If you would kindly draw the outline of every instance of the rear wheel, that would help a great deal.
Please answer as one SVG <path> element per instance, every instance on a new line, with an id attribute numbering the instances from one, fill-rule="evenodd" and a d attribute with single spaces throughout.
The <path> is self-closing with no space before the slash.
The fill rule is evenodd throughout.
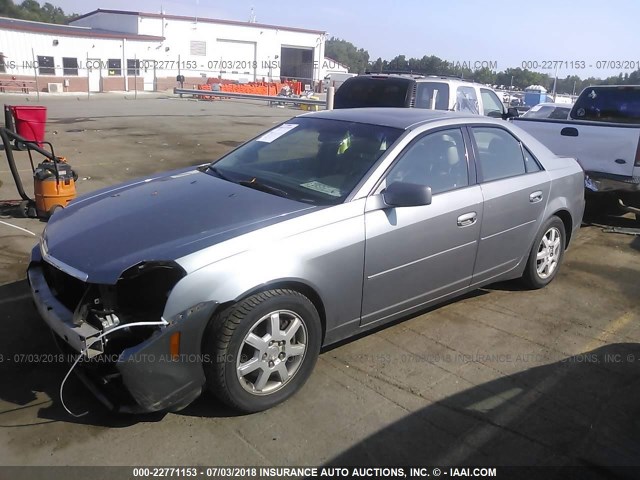
<path id="1" fill-rule="evenodd" d="M 319 354 L 321 339 L 321 328 L 319 316 L 312 302 L 299 292 L 286 289 L 275 289 L 253 295 L 232 306 L 213 319 L 213 323 L 207 334 L 204 348 L 212 357 L 205 370 L 209 389 L 223 402 L 238 410 L 252 412 L 268 409 L 285 400 L 299 390 L 309 377 Z"/>
<path id="2" fill-rule="evenodd" d="M 57 209 L 62 208 L 64 208 L 60 205 L 58 204 L 54 204 L 49 210 L 47 214 L 47 217 L 51 217 Z"/>
<path id="3" fill-rule="evenodd" d="M 545 286 L 551 282 L 557 274 L 564 253 L 566 238 L 564 224 L 560 218 L 553 215 L 545 224 L 536 238 L 531 251 L 523 277 L 524 282 L 531 288 L 537 289 Z"/>
<path id="4" fill-rule="evenodd" d="M 17 215 L 20 218 L 28 218 L 29 216 L 29 209 L 32 203 L 28 200 L 23 200 L 19 205 Z"/>

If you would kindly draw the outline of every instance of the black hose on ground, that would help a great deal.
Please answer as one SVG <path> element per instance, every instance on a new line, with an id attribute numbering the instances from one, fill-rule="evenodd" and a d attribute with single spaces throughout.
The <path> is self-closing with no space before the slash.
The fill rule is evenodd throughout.
<path id="1" fill-rule="evenodd" d="M 4 128 L 0 128 L 0 136 L 2 140 L 4 146 L 4 150 L 9 164 L 9 168 L 13 177 L 17 189 L 20 196 L 23 200 L 32 202 L 33 200 L 29 197 L 27 195 L 24 190 L 21 178 L 20 178 L 18 170 L 16 166 L 15 161 L 13 154 L 13 150 L 10 139 L 8 133 L 8 129 Z"/>

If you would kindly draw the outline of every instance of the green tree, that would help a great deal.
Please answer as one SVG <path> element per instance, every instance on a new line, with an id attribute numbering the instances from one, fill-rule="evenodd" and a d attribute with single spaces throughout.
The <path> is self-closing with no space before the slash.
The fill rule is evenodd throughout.
<path id="1" fill-rule="evenodd" d="M 369 63 L 369 53 L 365 50 L 359 49 L 349 42 L 335 37 L 333 37 L 325 42 L 325 55 L 348 67 L 349 72 L 354 73 L 363 73 L 368 69 Z"/>
<path id="2" fill-rule="evenodd" d="M 497 74 L 486 67 L 481 69 L 477 70 L 473 73 L 473 78 L 476 82 L 493 85 L 497 83 L 496 82 Z"/>
<path id="3" fill-rule="evenodd" d="M 370 63 L 369 68 L 370 71 L 375 72 L 382 72 L 383 70 L 383 61 L 381 57 L 377 57 L 379 58 L 374 62 Z"/>
<path id="4" fill-rule="evenodd" d="M 62 9 L 46 2 L 42 7 L 36 0 L 25 0 L 20 4 L 15 4 L 10 0 L 0 0 L 0 16 L 19 19 L 43 22 L 50 23 L 63 24 L 67 23 L 77 16 L 76 14 L 66 15 Z"/>
<path id="5" fill-rule="evenodd" d="M 397 71 L 409 71 L 410 69 L 409 63 L 404 55 L 399 55 L 390 60 L 388 67 L 388 70 Z"/>
<path id="6" fill-rule="evenodd" d="M 0 16 L 8 17 L 13 18 L 21 18 L 16 16 L 17 8 L 15 4 L 10 0 L 0 0 Z"/>
<path id="7" fill-rule="evenodd" d="M 434 55 L 425 55 L 420 58 L 408 58 L 404 55 L 397 55 L 389 60 L 378 57 L 375 61 L 369 62 L 369 53 L 345 40 L 333 37 L 326 42 L 326 55 L 347 66 L 352 73 L 362 73 L 366 70 L 377 72 L 393 71 L 410 72 L 434 75 L 448 75 L 471 79 L 483 84 L 496 85 L 506 88 L 511 87 L 522 90 L 532 85 L 540 85 L 552 92 L 555 78 L 545 73 L 536 72 L 520 68 L 509 68 L 499 72 L 494 72 L 487 68 L 480 69 L 473 71 L 464 64 L 457 64 L 448 62 Z M 556 79 L 556 94 L 578 94 L 590 85 L 605 84 L 636 85 L 640 84 L 640 70 L 629 73 L 622 73 L 603 79 L 591 77 L 583 79 L 577 75 L 573 75 Z M 4 5 L 8 0 L 0 0 L 0 5 Z M 25 0 L 23 4 L 27 2 L 38 3 L 33 0 Z"/>

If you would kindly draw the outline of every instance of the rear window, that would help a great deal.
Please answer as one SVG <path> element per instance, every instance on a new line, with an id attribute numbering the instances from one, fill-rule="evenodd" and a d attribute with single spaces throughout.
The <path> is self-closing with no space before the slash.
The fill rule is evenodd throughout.
<path id="1" fill-rule="evenodd" d="M 381 78 L 369 77 L 353 77 L 345 81 L 340 88 L 336 91 L 334 101 L 334 108 L 389 107 L 406 107 L 407 94 L 412 84 L 411 80 L 400 78 L 389 78 L 385 77 Z"/>
<path id="2" fill-rule="evenodd" d="M 556 119 L 567 120 L 571 107 L 569 106 L 565 107 L 561 107 L 546 105 L 542 106 L 538 105 L 533 107 L 521 116 L 528 118 Z"/>
<path id="3" fill-rule="evenodd" d="M 640 123 L 640 88 L 636 87 L 625 87 L 607 88 L 589 87 L 581 94 L 576 103 L 570 116 L 577 120 L 590 120 L 606 122 L 635 123 Z"/>

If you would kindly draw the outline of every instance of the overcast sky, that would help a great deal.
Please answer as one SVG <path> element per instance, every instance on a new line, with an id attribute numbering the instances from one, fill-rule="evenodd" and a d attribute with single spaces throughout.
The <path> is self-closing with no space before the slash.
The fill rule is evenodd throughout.
<path id="1" fill-rule="evenodd" d="M 640 68 L 640 30 L 637 25 L 640 14 L 640 0 L 540 0 L 534 1 L 478 0 L 311 0 L 307 1 L 281 0 L 260 1 L 256 0 L 135 0 L 47 0 L 68 13 L 86 13 L 97 8 L 159 12 L 162 7 L 166 13 L 184 15 L 247 21 L 253 6 L 257 22 L 324 30 L 333 36 L 345 39 L 368 51 L 372 60 L 378 58 L 388 59 L 403 53 L 407 58 L 433 54 L 452 62 L 469 62 L 484 61 L 497 62 L 498 70 L 522 65 L 522 61 L 585 61 L 586 70 L 567 67 L 559 71 L 559 77 L 575 74 L 585 77 L 591 75 L 603 77 L 618 73 L 622 70 L 597 69 L 597 62 L 608 60 L 629 61 L 627 73 Z"/>

